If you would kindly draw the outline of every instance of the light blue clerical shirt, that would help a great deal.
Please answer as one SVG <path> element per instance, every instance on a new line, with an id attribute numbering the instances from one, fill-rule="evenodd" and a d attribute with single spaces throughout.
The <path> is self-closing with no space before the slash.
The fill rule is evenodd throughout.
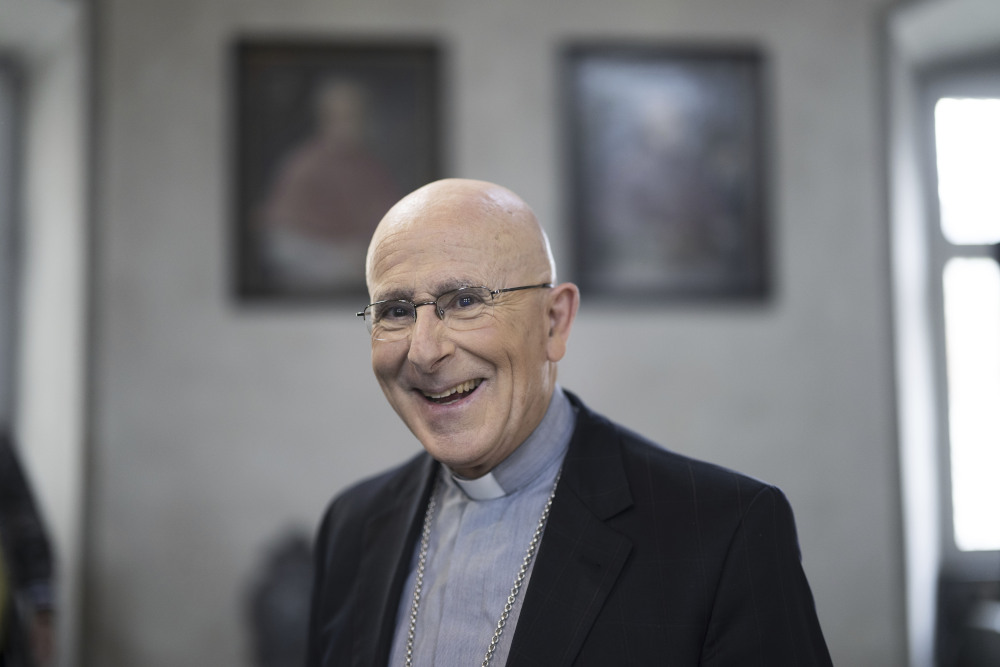
<path id="1" fill-rule="evenodd" d="M 473 480 L 458 479 L 443 465 L 437 491 L 437 510 L 430 536 L 416 630 L 412 664 L 416 666 L 473 666 L 482 662 L 566 452 L 575 424 L 575 412 L 558 385 L 542 422 L 517 450 L 481 479 Z M 418 544 L 412 560 L 409 575 L 400 599 L 390 665 L 404 665 L 419 548 Z M 491 664 L 505 665 L 530 576 L 530 569 L 510 615 Z"/>

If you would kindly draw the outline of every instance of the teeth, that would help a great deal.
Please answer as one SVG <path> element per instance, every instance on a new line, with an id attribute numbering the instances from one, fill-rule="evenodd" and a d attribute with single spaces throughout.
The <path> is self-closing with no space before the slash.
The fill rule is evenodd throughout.
<path id="1" fill-rule="evenodd" d="M 467 381 L 449 389 L 448 389 L 441 393 L 435 394 L 424 392 L 425 396 L 432 399 L 440 399 L 445 398 L 453 394 L 462 392 L 462 393 L 470 391 L 479 385 L 482 380 L 478 379 Z"/>

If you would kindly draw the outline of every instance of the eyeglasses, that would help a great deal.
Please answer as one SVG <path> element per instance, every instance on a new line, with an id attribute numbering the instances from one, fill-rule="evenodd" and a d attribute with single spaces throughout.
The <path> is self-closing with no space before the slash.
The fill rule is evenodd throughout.
<path id="1" fill-rule="evenodd" d="M 532 289 L 553 287 L 552 283 L 539 284 L 492 290 L 486 287 L 464 287 L 449 291 L 439 296 L 435 300 L 417 303 L 404 299 L 393 299 L 374 302 L 355 315 L 363 318 L 373 340 L 394 341 L 408 337 L 416 320 L 416 309 L 422 306 L 434 305 L 437 316 L 452 330 L 471 330 L 483 327 L 487 322 L 486 316 L 492 312 L 494 298 L 497 294 Z"/>

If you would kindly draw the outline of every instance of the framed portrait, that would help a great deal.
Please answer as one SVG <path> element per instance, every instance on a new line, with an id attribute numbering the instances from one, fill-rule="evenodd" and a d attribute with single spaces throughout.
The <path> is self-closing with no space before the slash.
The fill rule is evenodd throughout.
<path id="1" fill-rule="evenodd" d="M 570 46 L 564 51 L 565 113 L 567 117 L 571 224 L 575 239 L 575 277 L 586 294 L 621 299 L 660 297 L 669 300 L 717 298 L 760 299 L 769 291 L 765 240 L 766 180 L 762 55 L 754 49 L 711 49 L 607 44 Z"/>
<path id="2" fill-rule="evenodd" d="M 341 298 L 364 300 L 364 258 L 372 231 L 389 208 L 407 193 L 439 177 L 440 51 L 434 43 L 339 43 L 246 39 L 235 43 L 235 225 L 235 292 L 241 300 L 318 301 Z"/>

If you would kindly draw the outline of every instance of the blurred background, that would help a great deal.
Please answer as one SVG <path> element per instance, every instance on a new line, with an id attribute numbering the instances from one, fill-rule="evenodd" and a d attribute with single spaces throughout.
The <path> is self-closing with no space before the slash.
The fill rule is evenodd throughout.
<path id="1" fill-rule="evenodd" d="M 559 379 L 593 408 L 672 449 L 744 471 L 782 487 L 795 508 L 804 563 L 835 664 L 856 667 L 972 665 L 1000 636 L 996 601 L 1000 569 L 997 402 L 1000 290 L 995 258 L 1000 145 L 988 130 L 1000 126 L 995 107 L 963 115 L 938 99 L 1000 98 L 1000 5 L 993 0 L 617 0 L 483 2 L 479 0 L 0 0 L 0 422 L 9 427 L 56 557 L 56 662 L 59 666 L 263 665 L 264 598 L 294 610 L 302 555 L 326 502 L 348 484 L 411 456 L 420 447 L 388 407 L 370 371 L 368 338 L 355 314 L 365 299 L 253 300 L 234 286 L 239 250 L 234 231 L 240 153 L 233 45 L 251 39 L 433 43 L 440 54 L 439 174 L 495 180 L 532 204 L 551 238 L 563 280 L 583 274 L 577 256 L 563 57 L 567 45 L 605 42 L 713 47 L 750 46 L 764 56 L 764 221 L 768 290 L 756 299 L 661 301 L 638 308 L 586 293 Z M 946 119 L 971 143 L 989 198 L 947 189 L 941 160 Z M 951 231 L 945 221 L 960 201 L 979 201 Z M 288 584 L 268 599 L 275 576 Z"/>

